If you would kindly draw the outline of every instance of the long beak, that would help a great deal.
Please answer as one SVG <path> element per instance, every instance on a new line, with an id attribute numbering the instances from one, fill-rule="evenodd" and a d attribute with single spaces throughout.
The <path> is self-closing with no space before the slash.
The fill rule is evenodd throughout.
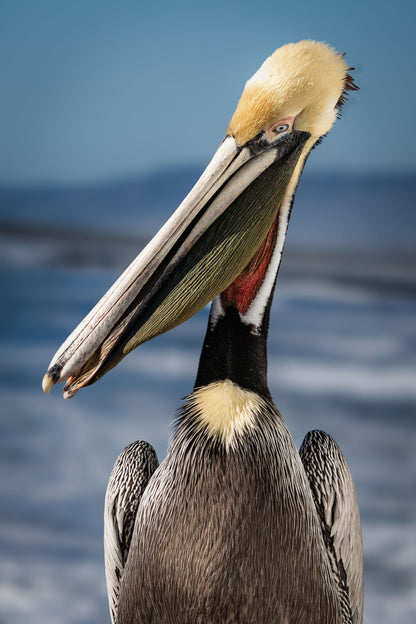
<path id="1" fill-rule="evenodd" d="M 118 363 L 127 353 L 140 344 L 176 326 L 192 316 L 231 284 L 248 263 L 265 238 L 275 218 L 309 134 L 296 130 L 280 140 L 278 146 L 271 145 L 258 137 L 240 148 L 231 136 L 226 137 L 197 183 L 173 215 L 67 339 L 53 358 L 43 381 L 43 390 L 48 393 L 53 384 L 67 380 L 63 396 L 68 399 L 80 388 L 95 381 Z"/>

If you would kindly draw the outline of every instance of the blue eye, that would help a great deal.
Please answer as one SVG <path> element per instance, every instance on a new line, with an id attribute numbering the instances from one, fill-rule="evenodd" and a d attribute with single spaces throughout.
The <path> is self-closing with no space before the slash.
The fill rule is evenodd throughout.
<path id="1" fill-rule="evenodd" d="M 289 125 L 287 124 L 280 124 L 279 126 L 275 127 L 273 131 L 275 134 L 279 134 L 285 132 L 289 129 Z"/>

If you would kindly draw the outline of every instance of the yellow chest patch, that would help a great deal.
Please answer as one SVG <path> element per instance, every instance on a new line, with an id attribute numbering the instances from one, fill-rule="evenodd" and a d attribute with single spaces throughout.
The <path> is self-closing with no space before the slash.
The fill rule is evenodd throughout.
<path id="1" fill-rule="evenodd" d="M 189 398 L 188 407 L 195 416 L 200 427 L 210 436 L 220 439 L 228 450 L 234 446 L 236 438 L 244 432 L 255 427 L 256 417 L 266 406 L 264 400 L 256 393 L 243 389 L 229 380 L 215 382 L 194 391 Z"/>

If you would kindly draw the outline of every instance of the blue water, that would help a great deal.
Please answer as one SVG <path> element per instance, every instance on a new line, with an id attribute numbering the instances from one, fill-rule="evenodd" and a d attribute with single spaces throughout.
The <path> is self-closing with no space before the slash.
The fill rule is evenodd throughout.
<path id="1" fill-rule="evenodd" d="M 0 624 L 96 624 L 110 621 L 106 601 L 102 545 L 102 508 L 107 479 L 118 452 L 134 439 L 146 439 L 156 447 L 160 460 L 165 454 L 171 422 L 183 396 L 192 388 L 207 317 L 206 309 L 179 328 L 137 349 L 104 379 L 65 402 L 59 386 L 48 396 L 42 394 L 39 383 L 56 348 L 118 275 L 118 269 L 87 269 L 53 266 L 42 260 L 49 250 L 27 246 L 14 254 L 10 252 L 1 267 L 0 436 Z M 281 271 L 271 319 L 269 367 L 270 386 L 275 400 L 299 446 L 306 431 L 321 427 L 336 438 L 348 461 L 355 481 L 362 517 L 365 554 L 365 623 L 370 624 L 413 624 L 416 620 L 416 452 L 416 297 L 413 279 L 415 266 L 411 262 L 391 263 L 338 257 L 313 259 L 288 255 Z"/>

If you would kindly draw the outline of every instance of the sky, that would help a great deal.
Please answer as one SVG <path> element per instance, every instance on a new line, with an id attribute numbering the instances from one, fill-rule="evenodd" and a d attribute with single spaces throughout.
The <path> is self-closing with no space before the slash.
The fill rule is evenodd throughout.
<path id="1" fill-rule="evenodd" d="M 87 183 L 197 163 L 206 164 L 222 139 L 246 80 L 254 73 L 266 57 L 282 44 L 307 38 L 325 41 L 345 55 L 361 91 L 352 94 L 341 118 L 307 165 L 309 170 L 381 173 L 416 172 L 414 111 L 416 103 L 416 82 L 414 78 L 416 5 L 412 0 L 347 2 L 299 0 L 288 2 L 262 0 L 170 2 L 139 0 L 0 0 L 0 185 L 26 185 L 44 183 Z"/>

